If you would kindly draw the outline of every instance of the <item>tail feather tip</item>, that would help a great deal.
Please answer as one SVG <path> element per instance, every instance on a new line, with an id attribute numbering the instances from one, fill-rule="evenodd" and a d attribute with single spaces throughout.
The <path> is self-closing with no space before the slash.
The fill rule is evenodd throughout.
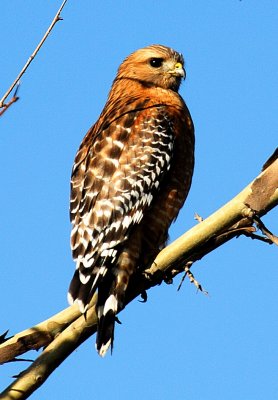
<path id="1" fill-rule="evenodd" d="M 88 304 L 84 304 L 84 302 L 80 299 L 76 299 L 75 301 L 77 304 L 81 313 L 84 314 L 85 314 L 88 308 Z"/>
<path id="2" fill-rule="evenodd" d="M 111 345 L 111 339 L 109 339 L 109 341 L 104 344 L 103 343 L 99 349 L 97 343 L 96 345 L 96 349 L 98 353 L 102 358 L 106 355 L 107 351 Z"/>

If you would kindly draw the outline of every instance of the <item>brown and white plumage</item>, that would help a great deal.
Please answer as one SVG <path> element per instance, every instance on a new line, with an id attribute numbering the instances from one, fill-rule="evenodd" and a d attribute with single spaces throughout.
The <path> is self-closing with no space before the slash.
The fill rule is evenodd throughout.
<path id="1" fill-rule="evenodd" d="M 82 312 L 86 311 L 87 306 L 95 291 L 98 291 L 97 313 L 98 317 L 98 329 L 96 345 L 99 354 L 103 356 L 113 343 L 115 316 L 124 304 L 124 296 L 130 277 L 139 267 L 146 268 L 158 252 L 165 244 L 169 226 L 176 217 L 184 202 L 190 188 L 194 164 L 194 128 L 189 112 L 183 100 L 178 93 L 181 79 L 185 77 L 183 56 L 166 46 L 153 45 L 137 51 L 128 56 L 120 66 L 108 97 L 107 102 L 98 120 L 88 132 L 82 142 L 76 156 L 72 172 L 70 213 L 73 226 L 71 237 L 72 256 L 76 262 L 76 270 L 69 289 L 69 303 L 77 301 Z"/>

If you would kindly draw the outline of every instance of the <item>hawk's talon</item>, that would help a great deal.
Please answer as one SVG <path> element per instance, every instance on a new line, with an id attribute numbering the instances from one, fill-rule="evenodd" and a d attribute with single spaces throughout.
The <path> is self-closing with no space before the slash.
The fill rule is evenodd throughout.
<path id="1" fill-rule="evenodd" d="M 144 290 L 140 295 L 142 299 L 143 300 L 137 300 L 142 303 L 143 303 L 147 302 L 148 296 L 147 297 L 147 292 Z"/>

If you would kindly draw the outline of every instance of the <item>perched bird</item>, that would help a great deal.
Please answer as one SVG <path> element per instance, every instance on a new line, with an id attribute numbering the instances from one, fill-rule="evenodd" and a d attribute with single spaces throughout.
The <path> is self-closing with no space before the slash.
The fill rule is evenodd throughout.
<path id="1" fill-rule="evenodd" d="M 152 45 L 136 51 L 127 57 L 120 66 L 108 97 L 107 102 L 99 118 L 85 136 L 76 155 L 72 171 L 70 213 L 72 225 L 71 246 L 76 268 L 69 290 L 69 303 L 77 302 L 81 311 L 85 313 L 89 302 L 97 289 L 98 293 L 97 309 L 98 323 L 96 349 L 100 355 L 104 356 L 108 348 L 113 346 L 115 316 L 124 306 L 125 293 L 131 276 L 134 272 L 148 267 L 158 253 L 165 245 L 167 239 L 169 226 L 176 217 L 186 198 L 191 184 L 194 165 L 194 129 L 192 119 L 185 103 L 178 93 L 181 81 L 185 76 L 183 56 L 172 49 L 161 45 Z"/>

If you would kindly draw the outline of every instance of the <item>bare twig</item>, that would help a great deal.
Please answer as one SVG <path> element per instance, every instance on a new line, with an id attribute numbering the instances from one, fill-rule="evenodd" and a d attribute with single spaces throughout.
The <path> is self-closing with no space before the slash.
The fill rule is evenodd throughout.
<path id="1" fill-rule="evenodd" d="M 19 96 L 18 98 L 17 94 L 20 84 L 20 83 L 18 80 L 15 91 L 12 98 L 8 103 L 3 105 L 2 110 L 0 110 L 0 116 L 2 116 L 7 110 L 10 106 L 18 100 L 19 100 Z"/>
<path id="2" fill-rule="evenodd" d="M 194 214 L 194 219 L 198 221 L 198 222 L 202 222 L 203 221 L 203 217 L 202 217 L 197 213 Z"/>
<path id="3" fill-rule="evenodd" d="M 42 46 L 46 39 L 49 35 L 54 26 L 58 21 L 62 19 L 60 16 L 60 14 L 65 5 L 67 1 L 68 0 L 64 0 L 53 20 L 42 39 L 34 51 L 29 58 L 17 77 L 13 83 L 4 95 L 0 101 L 0 108 L 1 108 L 5 107 L 4 112 L 5 112 L 8 107 L 16 101 L 12 99 L 10 102 L 5 105 L 5 101 L 13 89 L 18 83 L 21 78 L 26 71 L 30 64 L 33 60 Z"/>
<path id="4" fill-rule="evenodd" d="M 268 239 L 273 243 L 277 245 L 278 245 L 278 237 L 275 235 L 264 225 L 262 221 L 258 216 L 254 216 L 254 221 L 257 226 Z"/>

